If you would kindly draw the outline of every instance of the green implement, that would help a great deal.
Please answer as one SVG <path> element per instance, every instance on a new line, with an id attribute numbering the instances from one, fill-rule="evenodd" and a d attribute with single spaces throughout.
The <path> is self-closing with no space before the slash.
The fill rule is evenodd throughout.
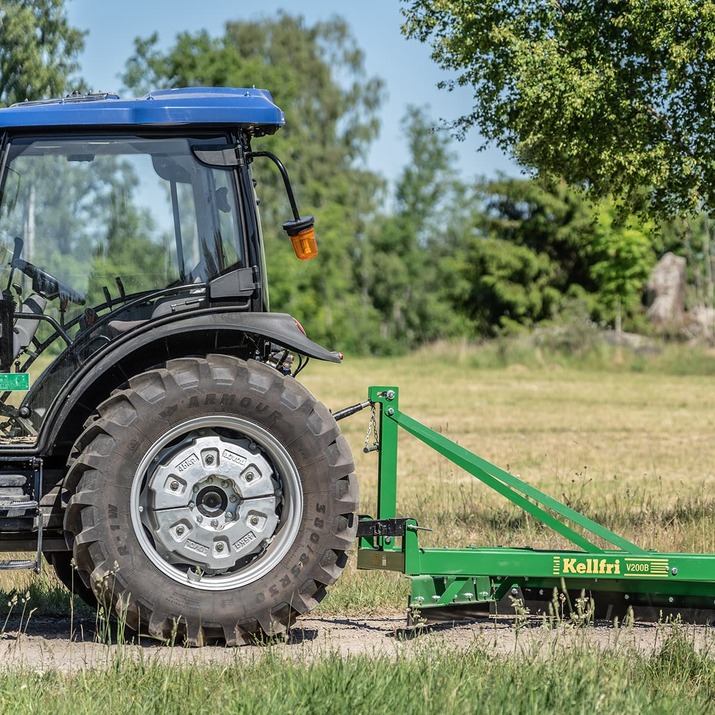
<path id="1" fill-rule="evenodd" d="M 662 553 L 644 549 L 430 429 L 400 411 L 398 387 L 369 387 L 367 404 L 379 413 L 376 429 L 379 464 L 377 518 L 361 517 L 358 529 L 358 568 L 395 570 L 410 577 L 409 618 L 422 623 L 503 612 L 509 597 L 519 598 L 533 613 L 547 613 L 557 598 L 560 608 L 575 610 L 587 601 L 593 618 L 623 618 L 630 613 L 641 620 L 655 620 L 679 614 L 684 621 L 715 622 L 715 554 Z M 569 540 L 576 549 L 559 551 L 498 547 L 424 548 L 419 545 L 420 527 L 414 519 L 397 517 L 397 452 L 400 427 Z"/>

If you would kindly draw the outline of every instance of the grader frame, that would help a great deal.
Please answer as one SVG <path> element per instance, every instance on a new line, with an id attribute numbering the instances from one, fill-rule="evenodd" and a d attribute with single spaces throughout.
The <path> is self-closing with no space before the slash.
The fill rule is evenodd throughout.
<path id="1" fill-rule="evenodd" d="M 372 386 L 368 392 L 368 401 L 355 407 L 372 407 L 379 415 L 377 420 L 378 484 L 376 519 L 362 516 L 358 528 L 358 568 L 393 570 L 410 577 L 409 618 L 412 623 L 455 619 L 507 610 L 512 598 L 520 599 L 533 613 L 554 614 L 555 598 L 572 610 L 587 600 L 592 617 L 623 618 L 630 613 L 642 620 L 656 620 L 676 615 L 687 621 L 708 623 L 715 619 L 715 554 L 665 553 L 644 549 L 406 415 L 399 408 L 398 387 Z M 575 550 L 546 550 L 502 547 L 424 548 L 419 544 L 419 531 L 423 529 L 415 519 L 397 517 L 398 435 L 403 429 L 574 544 Z"/>

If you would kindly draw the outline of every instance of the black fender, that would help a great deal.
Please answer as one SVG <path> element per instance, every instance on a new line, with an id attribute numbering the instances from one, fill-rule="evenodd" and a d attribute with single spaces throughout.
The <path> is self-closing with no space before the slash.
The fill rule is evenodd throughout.
<path id="1" fill-rule="evenodd" d="M 335 363 L 341 362 L 341 354 L 330 351 L 309 339 L 290 315 L 278 313 L 250 313 L 208 308 L 149 321 L 113 341 L 78 368 L 53 401 L 43 422 L 36 448 L 39 453 L 65 455 L 82 429 L 82 424 L 100 402 L 132 376 L 157 366 L 171 359 L 188 355 L 205 355 L 212 352 L 232 354 L 247 358 L 253 357 L 255 345 L 248 337 L 258 337 L 305 356 Z"/>

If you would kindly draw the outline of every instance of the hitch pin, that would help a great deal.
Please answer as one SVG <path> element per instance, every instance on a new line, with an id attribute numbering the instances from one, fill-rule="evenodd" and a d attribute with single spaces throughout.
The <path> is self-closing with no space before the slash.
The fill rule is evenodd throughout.
<path id="1" fill-rule="evenodd" d="M 434 529 L 428 527 L 416 525 L 417 524 L 408 524 L 404 527 L 410 531 L 417 531 L 421 530 L 423 531 L 432 532 L 433 530 Z"/>

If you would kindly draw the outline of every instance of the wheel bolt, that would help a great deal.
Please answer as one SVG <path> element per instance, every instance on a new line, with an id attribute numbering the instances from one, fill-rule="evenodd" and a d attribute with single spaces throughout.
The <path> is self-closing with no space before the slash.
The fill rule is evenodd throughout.
<path id="1" fill-rule="evenodd" d="M 229 487 L 229 482 L 225 480 L 222 482 L 222 486 L 225 490 L 226 489 Z"/>
<path id="2" fill-rule="evenodd" d="M 218 552 L 222 552 L 224 549 L 224 544 L 222 543 L 217 543 L 216 546 L 216 551 Z"/>
<path id="3" fill-rule="evenodd" d="M 184 534 L 185 531 L 185 527 L 183 526 L 178 526 L 176 529 L 176 533 L 180 536 Z"/>
<path id="4" fill-rule="evenodd" d="M 212 519 L 211 522 L 210 521 L 212 527 L 214 527 L 218 526 L 218 520 L 216 519 Z"/>
<path id="5" fill-rule="evenodd" d="M 226 521 L 230 521 L 233 519 L 233 515 L 231 512 L 227 512 L 225 516 L 226 520 Z"/>
<path id="6" fill-rule="evenodd" d="M 250 520 L 251 525 L 257 525 L 259 522 L 259 518 L 256 516 L 252 516 Z"/>
<path id="7" fill-rule="evenodd" d="M 192 501 L 191 503 L 190 501 L 188 505 L 190 509 L 193 509 L 195 507 L 195 503 Z"/>
<path id="8" fill-rule="evenodd" d="M 203 519 L 203 517 L 199 515 L 197 515 L 196 518 L 197 523 L 202 523 Z"/>
<path id="9" fill-rule="evenodd" d="M 236 503 L 237 501 L 237 496 L 235 495 L 231 495 L 230 498 L 229 498 L 232 503 Z"/>
<path id="10" fill-rule="evenodd" d="M 207 481 L 208 484 L 213 484 L 213 477 L 208 477 L 206 481 Z"/>
<path id="11" fill-rule="evenodd" d="M 214 456 L 210 454 L 206 456 L 205 460 L 206 464 L 210 465 L 214 463 Z"/>
<path id="12" fill-rule="evenodd" d="M 192 493 L 196 493 L 200 490 L 199 489 L 198 485 L 194 485 L 192 491 L 194 492 Z"/>
<path id="13" fill-rule="evenodd" d="M 178 481 L 172 481 L 170 485 L 170 489 L 173 491 L 174 491 L 178 490 L 180 485 Z"/>
<path id="14" fill-rule="evenodd" d="M 252 472 L 248 472 L 245 477 L 247 482 L 249 482 L 253 481 L 254 477 L 254 475 Z"/>

